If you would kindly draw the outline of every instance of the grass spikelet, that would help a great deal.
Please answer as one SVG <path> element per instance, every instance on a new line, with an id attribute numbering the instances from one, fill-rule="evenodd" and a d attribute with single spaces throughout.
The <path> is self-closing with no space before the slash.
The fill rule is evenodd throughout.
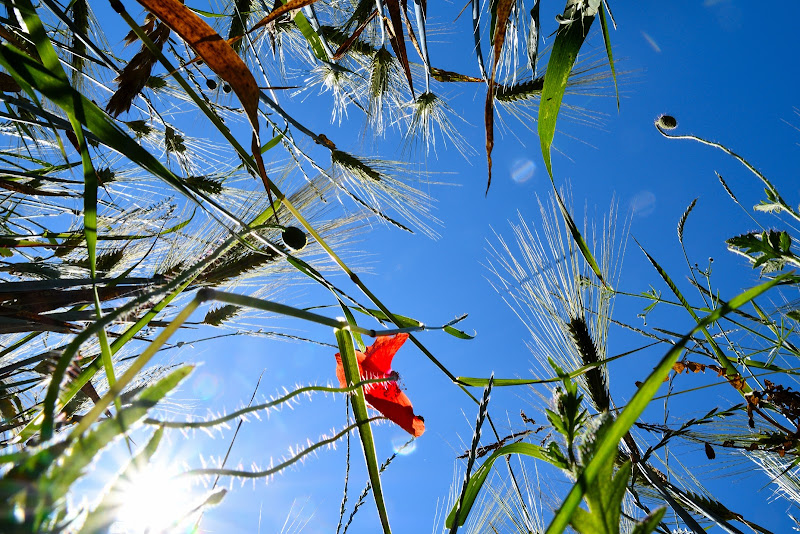
<path id="1" fill-rule="evenodd" d="M 696 197 L 690 204 L 684 212 L 681 217 L 678 224 L 677 229 L 678 237 L 680 243 L 683 243 L 683 239 L 684 227 L 689 215 L 695 206 L 698 199 Z"/>
<path id="2" fill-rule="evenodd" d="M 430 92 L 425 92 L 409 105 L 411 109 L 411 117 L 405 137 L 407 145 L 417 139 L 425 146 L 426 152 L 436 149 L 436 140 L 435 127 L 437 126 L 446 147 L 448 139 L 459 152 L 465 157 L 474 153 L 465 138 L 453 124 L 450 117 L 457 115 L 443 99 Z"/>
<path id="3" fill-rule="evenodd" d="M 383 133 L 385 126 L 384 122 L 385 106 L 386 100 L 390 98 L 392 94 L 393 78 L 399 76 L 400 72 L 396 60 L 386 48 L 382 47 L 374 53 L 369 69 L 368 118 L 377 135 Z"/>
<path id="4" fill-rule="evenodd" d="M 118 84 L 117 90 L 108 102 L 106 109 L 111 116 L 115 117 L 129 110 L 136 96 L 140 94 L 151 78 L 152 69 L 157 60 L 143 44 L 141 49 L 126 65 L 115 80 Z M 162 48 L 169 38 L 170 30 L 168 26 L 157 22 L 154 16 L 148 14 L 145 20 L 145 25 L 141 27 L 158 49 Z"/>
<path id="5" fill-rule="evenodd" d="M 233 318 L 239 314 L 241 310 L 240 306 L 230 305 L 231 304 L 214 308 L 209 310 L 202 322 L 209 325 L 215 326 L 219 326 Z"/>
<path id="6" fill-rule="evenodd" d="M 566 328 L 584 365 L 594 364 L 602 361 L 585 320 L 581 317 L 571 318 Z M 605 375 L 605 367 L 596 367 L 584 373 L 589 395 L 600 412 L 608 410 L 610 403 L 610 396 Z"/>
<path id="7" fill-rule="evenodd" d="M 87 52 L 87 48 L 83 40 L 79 38 L 77 32 L 72 35 L 72 47 L 73 51 L 71 59 L 72 67 L 75 69 L 72 74 L 72 81 L 73 85 L 79 84 L 82 79 L 82 74 L 85 61 L 84 58 Z M 89 28 L 89 9 L 87 0 L 77 0 L 71 4 L 72 6 L 72 21 L 78 31 L 84 35 L 88 34 Z"/>
<path id="8" fill-rule="evenodd" d="M 495 86 L 495 98 L 501 102 L 511 102 L 521 100 L 526 100 L 540 95 L 544 84 L 544 77 L 539 77 L 534 79 L 510 85 L 501 85 L 499 84 Z"/>
<path id="9" fill-rule="evenodd" d="M 412 231 L 408 227 L 389 216 L 386 212 L 389 207 L 400 213 L 405 220 L 428 236 L 435 237 L 436 233 L 430 228 L 429 221 L 439 222 L 430 214 L 431 199 L 427 194 L 393 176 L 400 164 L 367 158 L 357 158 L 342 151 L 333 151 L 332 156 L 333 169 L 331 176 L 335 183 L 349 194 L 361 207 L 365 208 L 382 220 L 407 231 Z"/>
<path id="10" fill-rule="evenodd" d="M 217 180 L 203 176 L 191 176 L 186 179 L 186 185 L 192 188 L 212 195 L 216 195 L 221 193 L 223 189 L 222 183 Z"/>
<path id="11" fill-rule="evenodd" d="M 493 372 L 487 386 L 484 390 L 482 398 L 480 403 L 472 440 L 467 459 L 467 464 L 463 484 L 457 502 L 457 507 L 455 513 L 453 525 L 450 530 L 450 534 L 455 534 L 459 526 L 462 522 L 459 517 L 468 486 L 473 466 L 477 457 L 477 452 L 480 441 L 482 425 L 486 418 L 488 411 L 488 406 L 493 385 Z"/>

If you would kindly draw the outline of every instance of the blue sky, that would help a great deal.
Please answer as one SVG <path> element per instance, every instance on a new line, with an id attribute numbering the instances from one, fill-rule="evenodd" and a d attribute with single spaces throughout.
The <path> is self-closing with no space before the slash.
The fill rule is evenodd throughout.
<path id="1" fill-rule="evenodd" d="M 698 206 L 686 226 L 687 250 L 701 264 L 714 257 L 714 280 L 728 296 L 757 281 L 756 273 L 724 249 L 724 239 L 752 229 L 752 224 L 730 200 L 713 175 L 719 171 L 747 206 L 760 201 L 761 187 L 743 167 L 719 151 L 690 142 L 665 140 L 653 127 L 653 119 L 665 112 L 677 117 L 679 133 L 689 132 L 722 142 L 747 158 L 775 182 L 786 198 L 796 204 L 800 191 L 796 177 L 800 118 L 794 111 L 799 67 L 792 54 L 797 45 L 795 22 L 800 12 L 796 4 L 768 5 L 734 0 L 706 1 L 612 3 L 619 28 L 611 34 L 620 74 L 621 106 L 618 114 L 612 97 L 576 97 L 566 102 L 605 113 L 598 128 L 561 120 L 555 140 L 554 170 L 557 184 L 571 183 L 575 217 L 582 221 L 583 206 L 601 218 L 614 198 L 631 221 L 631 234 L 682 283 L 687 271 L 674 230 L 686 206 L 698 196 Z M 493 185 L 485 198 L 486 173 L 482 119 L 485 87 L 444 88 L 454 109 L 465 119 L 459 127 L 476 152 L 467 158 L 438 144 L 437 153 L 414 154 L 433 179 L 453 185 L 422 185 L 437 199 L 435 216 L 442 221 L 437 241 L 380 226 L 362 236 L 358 263 L 370 269 L 363 280 L 392 310 L 436 326 L 468 312 L 463 329 L 478 332 L 474 340 L 462 341 L 435 331 L 420 334 L 423 343 L 457 376 L 527 377 L 532 356 L 527 347 L 528 332 L 487 281 L 487 240 L 495 242 L 494 232 L 510 237 L 508 220 L 537 221 L 536 197 L 550 192 L 536 134 L 512 119 L 495 137 Z M 399 352 L 394 364 L 418 413 L 426 418 L 426 434 L 415 443 L 413 452 L 399 457 L 382 477 L 394 532 L 430 532 L 451 486 L 456 459 L 470 438 L 477 407 L 409 343 Z M 181 354 L 189 361 L 204 361 L 176 397 L 176 402 L 203 401 L 215 409 L 233 409 L 248 400 L 259 375 L 264 372 L 259 394 L 271 395 L 284 386 L 333 383 L 336 375 L 333 348 L 249 338 L 228 339 Z M 238 484 L 221 506 L 208 512 L 203 525 L 207 532 L 279 532 L 294 503 L 301 517 L 312 517 L 301 532 L 322 534 L 336 530 L 345 465 L 342 441 L 335 450 L 326 450 L 267 482 Z M 244 425 L 231 454 L 231 463 L 266 465 L 292 447 L 344 426 L 345 403 L 341 397 L 319 395 L 298 405 Z M 477 75 L 470 52 L 468 17 L 452 22 L 462 5 L 430 3 L 431 59 L 435 66 Z M 756 508 L 750 495 L 760 489 L 754 501 L 765 504 L 771 492 L 763 475 L 750 479 L 726 478 L 721 497 L 729 507 L 775 531 L 786 531 L 787 500 Z M 519 410 L 542 422 L 541 400 L 527 388 L 495 390 L 490 410 L 506 433 L 522 428 Z M 611 366 L 612 387 L 617 401 L 627 399 L 664 351 L 660 347 Z M 667 291 L 634 243 L 629 240 L 618 289 L 638 294 L 651 286 Z M 212 439 L 203 434 L 171 437 L 175 450 L 188 451 L 185 460 L 196 466 L 198 456 L 222 456 L 234 431 L 230 429 Z M 716 387 L 685 402 L 686 417 L 732 403 L 730 392 Z M 385 458 L 407 437 L 398 426 L 383 424 L 375 429 L 378 457 Z M 367 479 L 354 437 L 348 512 Z M 349 532 L 370 534 L 379 528 L 374 504 L 369 496 Z M 637 324 L 642 301 L 619 297 L 614 311 L 617 319 Z M 330 330 L 296 323 L 280 323 L 289 331 L 334 344 Z M 612 328 L 609 355 L 634 348 L 640 340 Z M 689 316 L 663 312 L 650 318 L 683 332 L 692 327 Z M 318 121 L 318 131 L 329 131 L 331 139 L 346 139 L 359 118 L 353 115 L 341 130 Z M 397 159 L 397 139 L 391 134 L 375 144 L 378 156 Z M 321 292 L 303 289 L 303 304 L 332 304 Z M 559 4 L 544 3 L 541 17 L 551 31 Z M 327 102 L 321 97 L 306 119 L 327 118 Z M 584 50 L 603 53 L 598 24 Z M 352 150 L 363 153 L 374 145 L 353 143 Z M 565 482 L 553 482 L 557 491 L 567 490 Z M 196 413 L 204 415 L 207 406 L 199 402 Z"/>

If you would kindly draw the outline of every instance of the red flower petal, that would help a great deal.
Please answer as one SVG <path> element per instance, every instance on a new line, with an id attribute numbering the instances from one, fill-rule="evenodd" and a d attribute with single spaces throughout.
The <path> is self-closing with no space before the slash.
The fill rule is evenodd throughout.
<path id="1" fill-rule="evenodd" d="M 392 381 L 365 386 L 365 399 L 373 408 L 411 434 L 416 437 L 421 436 L 425 428 L 423 418 L 414 414 L 412 405 L 409 399 L 400 389 L 396 382 Z M 388 378 L 391 374 L 391 365 L 394 355 L 408 338 L 408 334 L 397 334 L 399 335 L 378 337 L 373 345 L 366 349 L 366 353 L 355 351 L 358 362 L 359 372 L 362 379 L 380 378 Z M 347 386 L 341 355 L 337 352 L 336 357 L 337 364 L 336 373 L 341 388 Z"/>

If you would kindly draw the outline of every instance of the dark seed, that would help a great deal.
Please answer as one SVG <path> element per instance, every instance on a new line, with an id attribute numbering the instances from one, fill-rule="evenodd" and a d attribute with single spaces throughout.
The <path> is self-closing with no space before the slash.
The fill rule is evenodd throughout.
<path id="1" fill-rule="evenodd" d="M 208 79 L 206 84 L 209 90 L 214 90 L 216 89 L 218 85 L 216 81 L 211 79 Z"/>
<path id="2" fill-rule="evenodd" d="M 300 250 L 307 244 L 307 238 L 304 232 L 300 229 L 296 227 L 290 226 L 291 227 L 286 227 L 282 233 L 282 238 L 286 246 L 294 250 Z"/>
<path id="3" fill-rule="evenodd" d="M 230 85 L 226 84 L 225 83 L 222 87 L 223 92 L 227 94 L 228 93 L 230 93 L 232 89 L 231 89 Z"/>

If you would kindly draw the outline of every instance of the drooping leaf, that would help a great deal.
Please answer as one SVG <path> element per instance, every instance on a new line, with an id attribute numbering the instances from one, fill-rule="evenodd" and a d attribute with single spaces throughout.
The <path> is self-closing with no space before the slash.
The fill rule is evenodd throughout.
<path id="1" fill-rule="evenodd" d="M 570 73 L 583 43 L 594 19 L 594 15 L 584 16 L 584 12 L 578 12 L 576 20 L 562 24 L 558 30 L 552 48 L 548 64 L 539 107 L 538 122 L 538 133 L 545 165 L 552 181 L 553 176 L 551 158 L 551 147 L 554 136 L 557 119 Z"/>

